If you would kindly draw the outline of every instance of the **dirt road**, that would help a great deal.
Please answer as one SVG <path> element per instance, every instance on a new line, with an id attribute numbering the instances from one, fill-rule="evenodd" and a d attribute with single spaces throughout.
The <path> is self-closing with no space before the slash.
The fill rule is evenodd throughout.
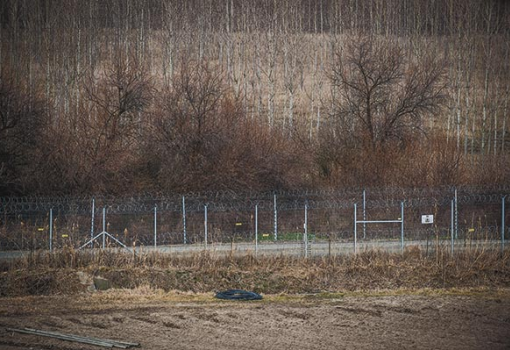
<path id="1" fill-rule="evenodd" d="M 109 338 L 140 343 L 142 349 L 280 349 L 510 349 L 510 291 L 466 293 L 459 295 L 436 292 L 432 295 L 391 293 L 379 295 L 349 296 L 332 295 L 320 296 L 270 296 L 259 302 L 229 302 L 217 301 L 210 295 L 176 295 L 160 292 L 108 292 L 91 295 L 60 297 L 0 298 L 0 349 L 10 350 L 29 349 L 100 349 L 96 347 L 36 336 L 6 332 L 5 327 L 19 328 L 26 327 L 94 337 Z"/>

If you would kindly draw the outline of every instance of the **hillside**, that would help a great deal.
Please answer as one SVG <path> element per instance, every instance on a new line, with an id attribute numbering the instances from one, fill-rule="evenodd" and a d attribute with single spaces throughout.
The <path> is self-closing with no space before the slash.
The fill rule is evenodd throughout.
<path id="1" fill-rule="evenodd" d="M 510 7 L 505 1 L 403 1 L 333 1 L 327 0 L 273 1 L 216 0 L 198 1 L 44 1 L 4 0 L 0 6 L 0 163 L 0 195 L 110 193 L 153 191 L 262 190 L 356 186 L 417 186 L 476 183 L 505 183 L 509 182 Z"/>

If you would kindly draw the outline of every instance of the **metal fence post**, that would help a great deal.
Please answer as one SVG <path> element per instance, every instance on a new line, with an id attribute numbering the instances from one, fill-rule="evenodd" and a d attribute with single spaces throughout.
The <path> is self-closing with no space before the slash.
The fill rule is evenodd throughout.
<path id="1" fill-rule="evenodd" d="M 182 208 L 183 226 L 183 243 L 186 244 L 187 242 L 186 222 L 186 213 L 185 200 L 185 196 L 182 196 Z"/>
<path id="2" fill-rule="evenodd" d="M 505 233 L 506 229 L 505 224 L 505 202 L 506 196 L 503 196 L 502 199 L 502 210 L 501 229 L 501 250 L 502 254 L 504 253 L 505 239 Z"/>
<path id="3" fill-rule="evenodd" d="M 96 199 L 92 198 L 92 204 L 91 221 L 91 229 L 90 236 L 91 234 L 90 241 L 91 239 L 90 246 L 91 250 L 93 247 L 93 245 L 94 230 L 95 212 L 95 200 Z"/>
<path id="4" fill-rule="evenodd" d="M 402 254 L 404 251 L 404 202 L 401 202 L 401 218 L 400 216 L 401 222 L 401 248 Z"/>
<path id="5" fill-rule="evenodd" d="M 304 215 L 305 213 L 304 220 L 304 234 L 303 238 L 304 242 L 304 255 L 306 259 L 308 256 L 308 233 L 307 229 L 308 219 L 308 204 L 305 204 L 305 210 Z"/>
<path id="6" fill-rule="evenodd" d="M 52 246 L 53 236 L 53 211 L 51 207 L 49 214 L 50 219 L 49 226 L 49 237 L 50 235 L 49 242 L 49 248 L 50 252 L 52 252 L 53 244 Z"/>
<path id="7" fill-rule="evenodd" d="M 277 241 L 278 237 L 277 214 L 277 196 L 275 192 L 274 195 L 274 241 Z"/>
<path id="8" fill-rule="evenodd" d="M 357 205 L 358 204 L 354 203 L 354 254 L 358 253 L 357 252 Z"/>
<path id="9" fill-rule="evenodd" d="M 156 251 L 157 245 L 157 206 L 155 206 L 154 209 L 154 247 Z"/>
<path id="10" fill-rule="evenodd" d="M 208 210 L 207 205 L 204 205 L 204 232 L 205 244 L 205 248 L 207 251 L 208 239 Z"/>
<path id="11" fill-rule="evenodd" d="M 458 201 L 457 188 L 455 188 L 455 190 L 454 195 L 455 193 L 454 199 L 455 203 L 454 204 L 455 214 L 455 218 L 454 222 L 455 226 L 454 227 L 455 235 L 455 239 L 458 239 Z"/>
<path id="12" fill-rule="evenodd" d="M 454 250 L 454 210 L 454 200 L 451 200 L 451 228 L 450 226 L 451 234 L 451 253 L 453 256 Z"/>
<path id="13" fill-rule="evenodd" d="M 363 193 L 363 221 L 366 221 L 366 191 L 364 188 Z M 363 226 L 363 239 L 366 239 L 366 223 L 364 223 Z"/>
<path id="14" fill-rule="evenodd" d="M 103 207 L 103 233 L 106 232 L 106 207 Z M 105 249 L 105 242 L 106 236 L 104 233 L 102 236 L 102 248 Z"/>
<path id="15" fill-rule="evenodd" d="M 256 204 L 255 207 L 255 256 L 259 255 L 258 254 L 258 204 Z"/>

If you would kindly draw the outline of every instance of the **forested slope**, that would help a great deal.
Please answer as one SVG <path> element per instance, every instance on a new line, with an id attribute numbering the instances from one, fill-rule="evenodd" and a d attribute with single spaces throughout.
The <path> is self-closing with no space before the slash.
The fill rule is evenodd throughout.
<path id="1" fill-rule="evenodd" d="M 355 186 L 418 186 L 473 183 L 509 183 L 510 7 L 506 1 L 414 0 L 355 0 L 247 1 L 243 0 L 159 1 L 107 0 L 3 0 L 0 4 L 0 195 L 122 193 L 149 191 L 261 190 Z"/>

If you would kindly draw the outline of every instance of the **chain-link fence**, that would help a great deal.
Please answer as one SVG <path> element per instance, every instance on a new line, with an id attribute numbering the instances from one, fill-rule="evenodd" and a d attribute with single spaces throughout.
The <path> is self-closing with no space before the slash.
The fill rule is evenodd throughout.
<path id="1" fill-rule="evenodd" d="M 4 198 L 0 200 L 0 257 L 16 251 L 51 250 L 68 246 L 80 249 L 119 247 L 130 249 L 156 249 L 173 253 L 207 250 L 235 254 L 289 254 L 306 256 L 348 253 L 371 249 L 399 251 L 411 246 L 417 246 L 428 251 L 444 245 L 452 249 L 485 248 L 505 249 L 505 242 L 508 238 L 509 215 L 505 209 L 510 186 L 486 187 L 471 187 L 354 189 L 334 191 L 318 191 L 247 193 L 217 192 L 169 196 L 161 195 L 140 195 L 128 197 L 60 198 Z"/>

